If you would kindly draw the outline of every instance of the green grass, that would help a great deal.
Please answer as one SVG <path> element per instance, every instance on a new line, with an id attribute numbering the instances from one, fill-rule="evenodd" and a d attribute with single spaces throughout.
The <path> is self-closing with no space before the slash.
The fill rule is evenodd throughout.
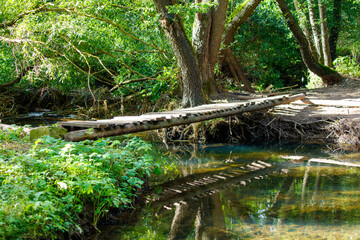
<path id="1" fill-rule="evenodd" d="M 1 147 L 0 160 L 0 239 L 22 239 L 57 238 L 65 233 L 82 233 L 79 223 L 80 217 L 86 211 L 90 212 L 92 217 L 91 224 L 96 227 L 100 217 L 107 213 L 111 208 L 127 207 L 146 178 L 155 173 L 160 173 L 159 164 L 155 163 L 150 151 L 152 146 L 136 137 L 122 141 L 99 140 L 70 143 L 49 137 L 44 137 L 38 140 L 34 144 L 30 144 L 27 138 L 21 134 L 21 130 L 6 132 L 0 130 L 0 143 Z M 15 141 L 20 151 L 10 147 L 4 150 L 4 146 L 13 146 Z"/>

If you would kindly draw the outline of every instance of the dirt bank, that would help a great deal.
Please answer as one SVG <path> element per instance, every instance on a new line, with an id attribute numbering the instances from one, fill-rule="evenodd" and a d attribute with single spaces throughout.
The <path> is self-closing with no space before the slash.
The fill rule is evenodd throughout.
<path id="1" fill-rule="evenodd" d="M 247 113 L 225 119 L 217 119 L 185 126 L 175 127 L 162 132 L 163 138 L 169 141 L 189 140 L 196 142 L 231 142 L 242 143 L 268 141 L 305 141 L 328 142 L 335 143 L 338 148 L 349 150 L 360 150 L 360 88 L 356 86 L 347 87 L 343 87 L 325 88 L 305 91 L 306 97 L 306 101 L 299 101 L 285 105 L 281 105 L 267 111 L 261 112 Z"/>

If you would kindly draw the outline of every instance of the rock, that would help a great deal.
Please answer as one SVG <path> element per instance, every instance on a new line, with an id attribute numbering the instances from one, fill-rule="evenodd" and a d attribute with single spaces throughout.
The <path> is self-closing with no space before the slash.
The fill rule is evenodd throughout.
<path id="1" fill-rule="evenodd" d="M 67 130 L 63 128 L 59 127 L 49 126 L 43 126 L 45 127 L 40 127 L 32 129 L 30 132 L 30 140 L 33 141 L 43 136 L 50 136 L 58 139 L 63 138 L 67 132 Z"/>

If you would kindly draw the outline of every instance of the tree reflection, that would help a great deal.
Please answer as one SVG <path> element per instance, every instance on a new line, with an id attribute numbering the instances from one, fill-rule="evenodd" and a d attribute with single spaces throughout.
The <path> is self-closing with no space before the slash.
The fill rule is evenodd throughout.
<path id="1" fill-rule="evenodd" d="M 186 239 L 192 231 L 194 224 L 196 227 L 196 240 L 202 240 L 229 239 L 227 234 L 226 227 L 225 218 L 223 210 L 223 205 L 221 201 L 219 192 L 208 196 L 204 197 L 200 199 L 194 199 L 190 202 L 183 201 L 176 204 L 176 208 L 170 231 L 168 238 L 169 240 L 182 239 Z"/>
<path id="2" fill-rule="evenodd" d="M 326 236 L 332 231 L 343 229 L 341 224 L 355 227 L 360 225 L 360 208 L 357 200 L 360 196 L 360 172 L 356 169 L 325 166 L 320 164 L 290 165 L 281 165 L 283 162 L 265 162 L 261 167 L 261 161 L 249 161 L 242 164 L 232 163 L 225 167 L 217 168 L 210 171 L 195 171 L 191 174 L 163 185 L 163 192 L 161 196 L 153 200 L 149 207 L 157 210 L 144 209 L 143 215 L 147 216 L 139 221 L 129 233 L 122 232 L 122 237 L 112 239 L 189 239 L 204 240 L 249 238 L 250 239 L 273 239 L 277 237 L 300 239 L 304 238 L 311 239 L 316 236 Z M 301 235 L 305 232 L 312 237 Z M 320 233 L 317 229 L 327 229 Z"/>

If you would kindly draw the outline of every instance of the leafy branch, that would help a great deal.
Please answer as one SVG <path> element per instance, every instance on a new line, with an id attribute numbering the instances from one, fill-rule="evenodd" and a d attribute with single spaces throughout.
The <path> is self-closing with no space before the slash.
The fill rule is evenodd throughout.
<path id="1" fill-rule="evenodd" d="M 35 9 L 19 14 L 15 19 L 6 21 L 0 23 L 0 28 L 6 28 L 14 26 L 18 21 L 29 15 L 34 15 L 38 13 L 45 12 L 59 12 L 73 14 L 98 20 L 109 24 L 118 29 L 124 34 L 132 39 L 141 43 L 147 46 L 149 46 L 155 49 L 160 52 L 164 52 L 170 54 L 170 53 L 157 47 L 156 45 L 147 43 L 134 35 L 125 30 L 122 26 L 109 19 L 104 18 L 96 15 L 81 12 L 73 8 L 62 8 L 48 7 L 54 5 L 49 3 Z"/>

